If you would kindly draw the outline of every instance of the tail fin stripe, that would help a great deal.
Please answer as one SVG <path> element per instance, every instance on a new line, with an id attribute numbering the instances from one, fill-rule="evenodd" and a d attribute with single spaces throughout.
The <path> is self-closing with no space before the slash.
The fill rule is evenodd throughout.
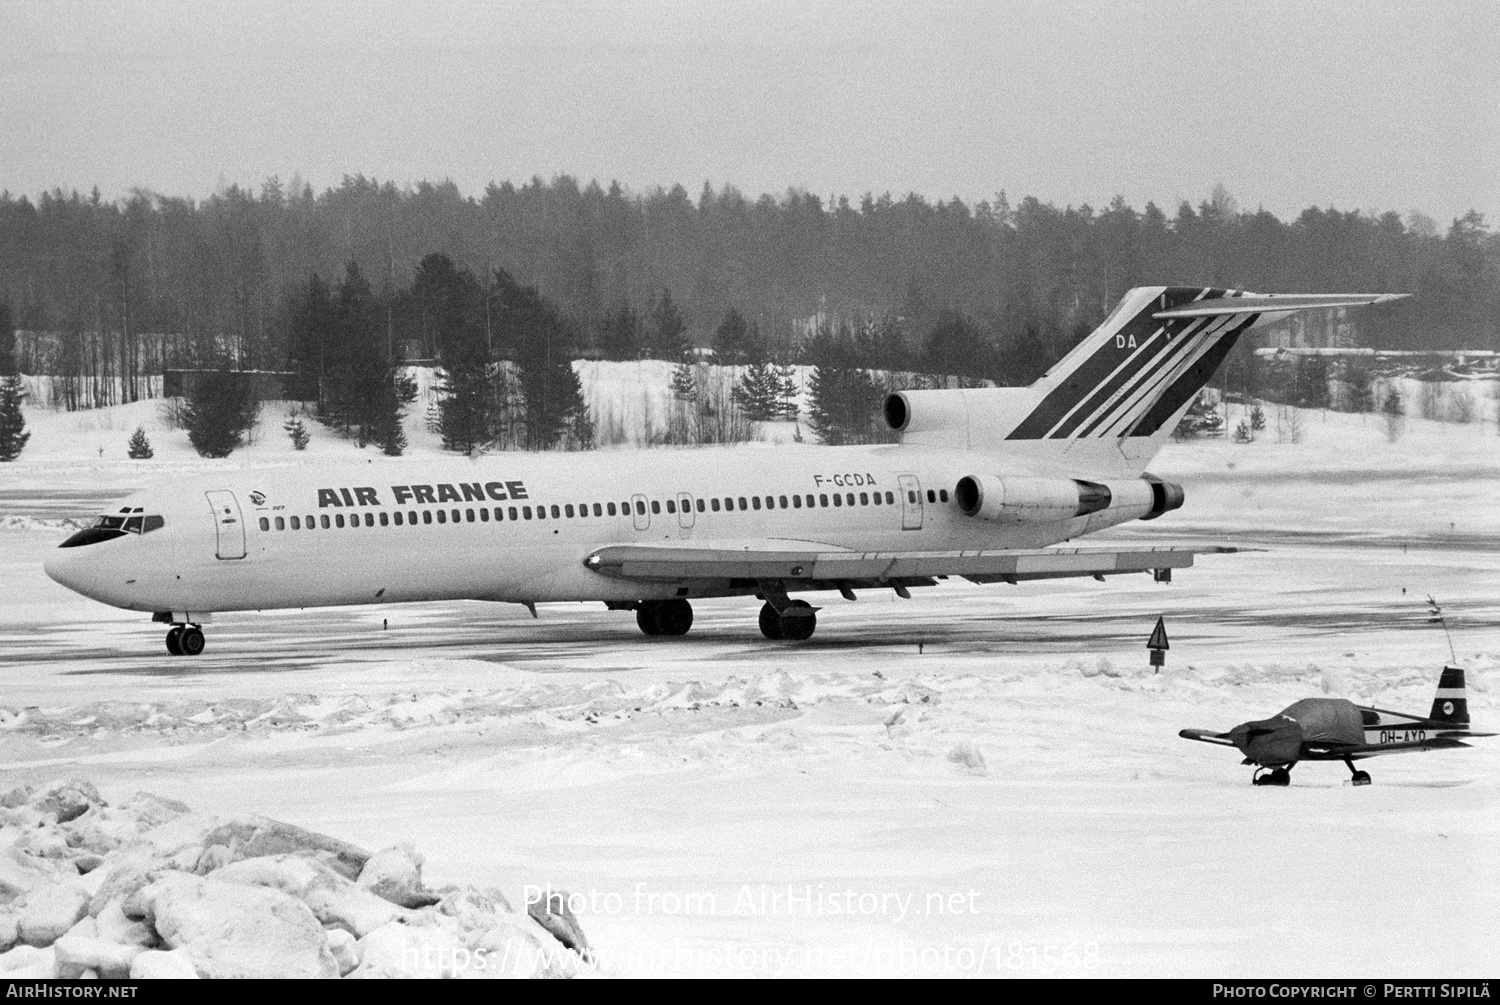
<path id="1" fill-rule="evenodd" d="M 1251 314 L 1243 317 L 1243 323 L 1218 336 L 1212 344 L 1154 403 L 1137 425 L 1130 429 L 1128 436 L 1148 436 L 1155 433 L 1196 395 L 1235 345 L 1242 330 L 1251 326 L 1259 315 Z"/>
<path id="2" fill-rule="evenodd" d="M 1138 375 L 1136 380 L 1121 390 L 1109 407 L 1098 413 L 1090 423 L 1079 431 L 1078 436 L 1088 436 L 1101 429 L 1106 431 L 1126 419 L 1142 405 L 1143 401 L 1148 401 L 1156 389 L 1169 382 L 1180 370 L 1184 360 L 1191 359 L 1205 346 L 1203 334 L 1184 339 L 1171 351 L 1162 355 Z"/>
<path id="3" fill-rule="evenodd" d="M 1107 398 L 1106 385 L 1115 386 L 1151 360 L 1151 354 L 1143 350 L 1155 345 L 1153 352 L 1161 352 L 1162 344 L 1153 337 L 1165 327 L 1151 317 L 1157 305 L 1153 299 L 1117 328 L 1099 331 L 1076 351 L 1081 361 L 1070 369 L 1047 375 L 1058 383 L 1023 421 L 1008 434 L 1008 439 L 1039 439 L 1059 436 L 1057 430 L 1082 407 L 1102 393 Z M 1123 361 L 1116 355 L 1121 339 L 1136 341 L 1142 346 Z M 1212 290 L 1202 288 L 1193 299 L 1200 299 Z M 1181 330 L 1185 333 L 1201 326 L 1192 323 Z M 1194 320 L 1209 323 L 1212 318 Z"/>
<path id="4" fill-rule="evenodd" d="M 1212 319 L 1195 337 L 1185 340 L 1172 354 L 1163 357 L 1159 365 L 1143 375 L 1120 404 L 1087 428 L 1079 435 L 1089 435 L 1097 430 L 1099 436 L 1119 435 L 1147 409 L 1162 387 L 1169 386 L 1200 356 L 1210 347 L 1224 326 L 1219 319 Z"/>
<path id="5" fill-rule="evenodd" d="M 1215 323 L 1213 318 L 1201 318 L 1175 332 L 1163 326 L 1112 374 L 1110 380 L 1078 407 L 1067 419 L 1049 431 L 1048 438 L 1087 437 L 1099 423 L 1108 419 L 1120 401 L 1128 399 L 1145 382 L 1150 380 L 1182 352 L 1182 347 L 1190 343 L 1196 330 Z M 1155 342 L 1158 335 L 1163 336 L 1163 343 Z"/>

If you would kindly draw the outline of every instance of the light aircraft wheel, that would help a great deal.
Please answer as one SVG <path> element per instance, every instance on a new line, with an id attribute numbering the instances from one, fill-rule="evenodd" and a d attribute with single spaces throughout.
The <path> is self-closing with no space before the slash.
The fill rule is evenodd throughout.
<path id="1" fill-rule="evenodd" d="M 681 599 L 673 599 L 657 603 L 655 619 L 659 635 L 677 636 L 686 635 L 693 623 L 693 611 L 689 602 Z"/>
<path id="2" fill-rule="evenodd" d="M 658 620 L 658 608 L 656 602 L 644 601 L 639 604 L 636 612 L 638 625 L 642 632 L 649 636 L 656 636 L 662 634 L 662 630 Z"/>
<path id="3" fill-rule="evenodd" d="M 183 655 L 194 656 L 201 654 L 205 645 L 205 638 L 201 629 L 196 626 L 190 625 L 182 628 L 178 643 L 180 649 Z"/>
<path id="4" fill-rule="evenodd" d="M 1290 781 L 1290 774 L 1286 768 L 1279 767 L 1269 771 L 1258 770 L 1252 780 L 1253 784 L 1257 786 L 1288 786 Z"/>
<path id="5" fill-rule="evenodd" d="M 781 617 L 770 604 L 765 603 L 759 613 L 759 626 L 763 636 L 770 640 L 782 640 L 784 636 Z"/>
<path id="6" fill-rule="evenodd" d="M 1356 786 L 1363 786 L 1371 784 L 1371 779 L 1369 773 L 1362 770 L 1354 772 L 1352 778 L 1352 784 Z"/>
<path id="7" fill-rule="evenodd" d="M 175 626 L 169 630 L 166 636 L 166 646 L 167 650 L 171 655 L 178 656 L 183 654 L 180 645 L 180 640 L 182 632 L 182 626 Z"/>
<path id="8" fill-rule="evenodd" d="M 803 614 L 784 616 L 779 619 L 782 624 L 782 637 L 788 640 L 801 641 L 810 638 L 814 633 L 816 626 L 816 614 L 811 609 L 810 603 L 800 600 L 792 600 L 790 606 L 809 609 Z"/>

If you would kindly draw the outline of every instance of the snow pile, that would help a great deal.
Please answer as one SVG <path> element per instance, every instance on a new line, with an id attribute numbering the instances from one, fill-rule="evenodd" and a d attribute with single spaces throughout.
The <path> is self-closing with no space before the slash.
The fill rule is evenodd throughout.
<path id="1" fill-rule="evenodd" d="M 39 787 L 23 786 L 0 796 L 0 976 L 10 979 L 213 978 L 569 977 L 592 971 L 589 945 L 570 910 L 566 892 L 547 890 L 519 914 L 499 890 L 452 886 L 429 890 L 422 881 L 422 857 L 406 843 L 373 854 L 341 840 L 263 817 L 218 818 L 196 813 L 180 802 L 140 792 L 120 805 L 110 805 L 87 781 L 67 780 Z"/>

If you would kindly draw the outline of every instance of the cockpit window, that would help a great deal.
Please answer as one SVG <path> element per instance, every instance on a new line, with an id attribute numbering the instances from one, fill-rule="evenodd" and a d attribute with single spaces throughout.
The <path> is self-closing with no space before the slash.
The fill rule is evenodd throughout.
<path id="1" fill-rule="evenodd" d="M 164 527 L 164 519 L 158 515 L 105 515 L 99 517 L 94 524 L 77 532 L 62 543 L 59 547 L 68 548 L 96 544 L 130 534 L 146 534 Z"/>

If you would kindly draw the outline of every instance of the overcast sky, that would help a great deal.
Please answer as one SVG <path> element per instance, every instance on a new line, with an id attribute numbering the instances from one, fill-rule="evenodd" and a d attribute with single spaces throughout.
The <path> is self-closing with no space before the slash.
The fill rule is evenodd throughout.
<path id="1" fill-rule="evenodd" d="M 1442 226 L 1472 206 L 1500 224 L 1500 5 L 1488 2 L 910 3 L 472 3 L 92 2 L 0 0 L 0 188 L 33 196 L 55 186 L 99 189 L 113 198 L 138 185 L 166 194 L 202 196 L 225 184 L 299 175 L 319 190 L 351 172 L 407 183 L 448 178 L 475 194 L 489 181 L 566 173 L 640 191 L 659 184 L 733 183 L 750 195 L 797 186 L 821 195 L 917 191 L 932 198 L 1036 195 L 1059 204 L 1104 204 L 1117 192 L 1135 206 L 1202 200 L 1221 181 L 1242 204 L 1289 216 L 1308 206 L 1427 212 Z"/>

